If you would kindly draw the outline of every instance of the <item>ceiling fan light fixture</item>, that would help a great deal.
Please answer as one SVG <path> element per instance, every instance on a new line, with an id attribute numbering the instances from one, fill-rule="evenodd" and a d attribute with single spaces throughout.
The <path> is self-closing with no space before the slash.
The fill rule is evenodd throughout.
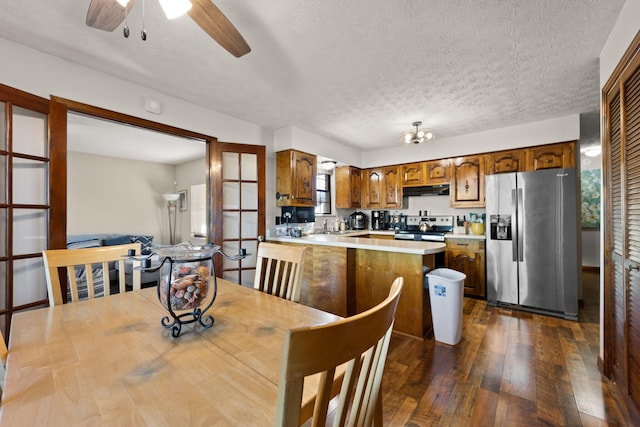
<path id="1" fill-rule="evenodd" d="M 159 0 L 161 6 L 167 18 L 171 20 L 179 17 L 187 13 L 191 9 L 192 5 L 189 0 Z M 122 1 L 124 0 L 117 0 Z"/>
<path id="2" fill-rule="evenodd" d="M 413 129 L 403 132 L 402 137 L 402 142 L 406 144 L 419 144 L 423 142 L 431 142 L 434 140 L 435 136 L 432 130 L 425 128 L 421 128 L 423 122 L 417 121 L 412 123 Z"/>

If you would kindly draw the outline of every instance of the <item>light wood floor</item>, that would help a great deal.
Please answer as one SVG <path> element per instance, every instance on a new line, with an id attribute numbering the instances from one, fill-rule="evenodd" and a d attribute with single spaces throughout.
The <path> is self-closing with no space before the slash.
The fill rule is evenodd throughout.
<path id="1" fill-rule="evenodd" d="M 483 301 L 465 298 L 462 342 L 455 346 L 436 343 L 433 339 L 422 341 L 394 336 L 391 343 L 383 384 L 384 425 L 394 426 L 621 426 L 632 425 L 626 408 L 614 385 L 600 375 L 596 365 L 599 348 L 599 313 L 598 274 L 584 272 L 583 277 L 584 285 L 584 306 L 581 310 L 579 323 L 541 315 L 490 307 Z"/>

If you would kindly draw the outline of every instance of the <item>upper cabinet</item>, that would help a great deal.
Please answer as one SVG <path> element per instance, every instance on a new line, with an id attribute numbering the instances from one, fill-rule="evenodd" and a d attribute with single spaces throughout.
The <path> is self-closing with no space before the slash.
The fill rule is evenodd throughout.
<path id="1" fill-rule="evenodd" d="M 450 184 L 450 162 L 447 158 L 443 160 L 438 160 L 407 164 L 401 166 L 401 183 L 402 187 L 432 185 Z"/>
<path id="2" fill-rule="evenodd" d="M 420 186 L 425 185 L 426 181 L 426 162 L 416 163 L 406 164 L 401 166 L 402 182 L 402 186 Z"/>
<path id="3" fill-rule="evenodd" d="M 527 160 L 527 170 L 531 171 L 535 170 L 553 168 L 568 168 L 575 167 L 576 162 L 575 157 L 575 142 L 554 144 L 542 146 L 531 147 L 526 150 Z"/>
<path id="4" fill-rule="evenodd" d="M 373 168 L 371 169 L 367 169 L 363 171 L 362 182 L 363 197 L 362 202 L 362 207 L 367 208 L 382 208 L 382 194 L 382 172 L 381 168 Z"/>
<path id="5" fill-rule="evenodd" d="M 473 207 L 485 207 L 485 155 L 473 156 L 461 157 L 454 160 L 451 167 L 450 206 L 462 208 Z"/>
<path id="6" fill-rule="evenodd" d="M 343 166 L 335 169 L 336 191 L 336 208 L 361 208 L 362 188 L 362 171 L 357 168 L 349 166 Z"/>
<path id="7" fill-rule="evenodd" d="M 525 170 L 525 150 L 519 149 L 521 150 L 512 150 L 489 153 L 486 157 L 487 164 L 486 165 L 486 175 L 515 172 L 520 172 Z"/>
<path id="8" fill-rule="evenodd" d="M 397 208 L 402 208 L 402 191 L 400 183 L 400 166 L 394 166 L 392 167 L 386 167 L 382 168 L 383 180 L 383 185 L 382 187 L 384 192 L 383 197 L 383 207 L 388 208 L 394 207 Z"/>
<path id="9" fill-rule="evenodd" d="M 398 208 L 402 207 L 402 193 L 400 183 L 400 166 L 387 167 L 367 169 L 363 171 L 362 184 L 363 194 L 362 203 L 362 207 L 371 209 L 386 208 Z"/>
<path id="10" fill-rule="evenodd" d="M 425 163 L 426 177 L 426 185 L 435 185 L 450 184 L 451 178 L 451 173 L 450 175 L 451 167 L 450 168 L 451 163 L 449 159 L 439 160 L 429 161 Z"/>
<path id="11" fill-rule="evenodd" d="M 276 186 L 277 206 L 288 206 L 311 207 L 316 206 L 316 180 L 317 168 L 315 155 L 310 154 L 295 150 L 286 150 L 276 153 Z"/>

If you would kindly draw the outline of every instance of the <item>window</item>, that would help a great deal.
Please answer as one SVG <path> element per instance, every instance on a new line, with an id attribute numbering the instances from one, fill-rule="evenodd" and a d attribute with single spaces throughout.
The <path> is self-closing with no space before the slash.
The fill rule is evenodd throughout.
<path id="1" fill-rule="evenodd" d="M 330 179 L 331 175 L 327 174 L 318 174 L 316 179 L 317 203 L 315 209 L 315 215 L 331 214 L 331 190 Z"/>

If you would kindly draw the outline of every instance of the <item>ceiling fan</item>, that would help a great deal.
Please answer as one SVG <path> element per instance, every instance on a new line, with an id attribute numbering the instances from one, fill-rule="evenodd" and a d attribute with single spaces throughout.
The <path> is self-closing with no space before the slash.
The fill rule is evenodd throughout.
<path id="1" fill-rule="evenodd" d="M 240 33 L 222 12 L 209 0 L 190 0 L 191 6 L 187 13 L 206 33 L 224 48 L 236 57 L 240 57 L 250 52 L 251 49 Z M 135 4 L 137 0 L 92 0 L 87 11 L 86 24 L 91 27 L 111 32 L 121 24 Z M 128 28 L 125 27 L 125 36 L 128 36 Z M 143 39 L 147 38 L 143 29 Z M 161 0 L 161 5 L 165 6 Z"/>

